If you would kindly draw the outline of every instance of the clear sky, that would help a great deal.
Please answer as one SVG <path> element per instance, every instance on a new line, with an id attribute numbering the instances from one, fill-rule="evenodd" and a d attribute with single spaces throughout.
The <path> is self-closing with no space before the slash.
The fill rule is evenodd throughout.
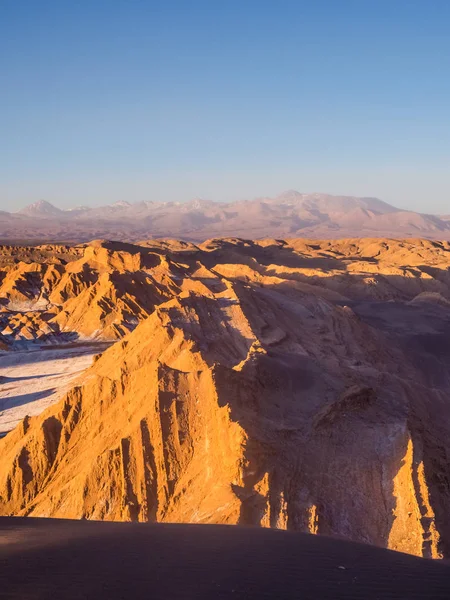
<path id="1" fill-rule="evenodd" d="M 388 202 L 422 212 L 450 213 L 450 0 L 39 0 L 0 0 L 0 209 L 14 210 L 42 198 L 62 207 L 127 200 L 186 200 L 197 196 L 220 201 L 275 194 L 287 189 L 380 197 Z"/>

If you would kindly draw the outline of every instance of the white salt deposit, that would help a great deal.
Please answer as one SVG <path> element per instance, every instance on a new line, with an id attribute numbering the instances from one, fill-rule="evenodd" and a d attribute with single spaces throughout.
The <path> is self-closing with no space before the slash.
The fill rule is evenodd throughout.
<path id="1" fill-rule="evenodd" d="M 103 351 L 108 345 L 100 344 L 74 345 L 58 348 L 43 348 L 26 351 L 11 351 L 0 354 L 0 436 L 14 428 L 26 415 L 33 416 L 40 414 L 43 410 L 60 399 L 76 380 L 93 362 L 93 356 Z"/>

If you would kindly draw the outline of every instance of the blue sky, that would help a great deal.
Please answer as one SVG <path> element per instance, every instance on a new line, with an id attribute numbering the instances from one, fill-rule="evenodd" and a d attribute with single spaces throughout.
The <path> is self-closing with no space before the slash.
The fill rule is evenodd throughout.
<path id="1" fill-rule="evenodd" d="M 220 201 L 275 194 L 285 189 L 377 196 L 396 205 L 426 212 L 450 213 L 450 2 L 442 0 L 239 0 L 51 0 L 0 0 L 0 209 L 13 210 L 42 198 L 62 207 L 127 200 L 185 200 L 198 196 Z"/>

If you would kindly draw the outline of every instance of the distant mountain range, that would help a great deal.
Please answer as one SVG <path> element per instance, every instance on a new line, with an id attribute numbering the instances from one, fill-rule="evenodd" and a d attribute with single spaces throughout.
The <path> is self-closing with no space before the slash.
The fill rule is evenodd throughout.
<path id="1" fill-rule="evenodd" d="M 435 239 L 450 239 L 450 216 L 438 216 L 402 210 L 375 198 L 362 198 L 314 193 L 306 194 L 295 191 L 287 191 L 273 198 L 259 198 L 251 200 L 223 203 L 197 199 L 187 202 L 147 202 L 131 203 L 124 201 L 101 207 L 92 208 L 85 206 L 62 210 L 43 200 L 37 202 L 15 213 L 0 211 L 0 241 L 56 241 L 81 242 L 93 239 L 110 239 L 136 241 L 148 238 L 179 238 L 195 241 L 200 241 L 214 237 L 228 237 L 232 236 L 256 239 L 266 237 L 289 238 L 303 237 L 316 238 L 367 237 L 421 237 Z"/>

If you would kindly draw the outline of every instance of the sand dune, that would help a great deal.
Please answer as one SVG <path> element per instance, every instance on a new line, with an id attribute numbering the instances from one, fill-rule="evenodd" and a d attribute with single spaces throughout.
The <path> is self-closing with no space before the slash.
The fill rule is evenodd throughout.
<path id="1" fill-rule="evenodd" d="M 106 597 L 110 600 L 127 598 L 140 599 L 201 600 L 224 599 L 248 600 L 273 599 L 338 600 L 343 599 L 382 600 L 444 600 L 450 596 L 450 569 L 448 565 L 367 546 L 298 533 L 236 527 L 187 525 L 116 524 L 38 519 L 4 519 L 0 520 L 1 537 L 0 556 L 2 564 L 0 583 L 3 598 L 39 599 L 54 598 L 72 599 Z"/>

